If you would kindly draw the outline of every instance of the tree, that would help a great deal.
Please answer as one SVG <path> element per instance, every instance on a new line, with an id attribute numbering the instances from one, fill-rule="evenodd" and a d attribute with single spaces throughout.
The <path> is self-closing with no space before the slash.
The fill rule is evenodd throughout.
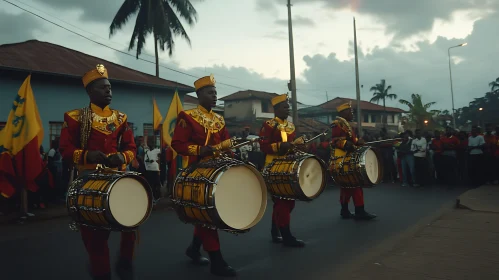
<path id="1" fill-rule="evenodd" d="M 429 119 L 435 114 L 441 113 L 439 110 L 429 110 L 431 106 L 437 103 L 433 102 L 423 104 L 421 95 L 412 93 L 411 98 L 412 102 L 402 99 L 399 100 L 400 103 L 409 107 L 409 111 L 408 118 L 409 116 L 409 121 L 415 124 L 416 128 L 420 128 L 420 129 L 424 127 L 424 121 Z"/>
<path id="2" fill-rule="evenodd" d="M 494 81 L 490 82 L 489 85 L 491 87 L 491 91 L 494 92 L 498 92 L 499 90 L 499 77 Z"/>
<path id="3" fill-rule="evenodd" d="M 133 15 L 137 14 L 135 25 L 129 45 L 129 51 L 136 47 L 136 58 L 138 59 L 145 45 L 146 37 L 152 33 L 154 39 L 156 70 L 156 76 L 159 77 L 159 65 L 158 44 L 162 52 L 165 51 L 165 46 L 168 50 L 171 57 L 174 49 L 174 36 L 182 36 L 190 46 L 191 42 L 179 18 L 183 18 L 191 27 L 197 20 L 197 12 L 189 0 L 125 0 L 115 16 L 110 26 L 110 37 L 123 27 Z"/>
<path id="4" fill-rule="evenodd" d="M 395 94 L 388 93 L 388 91 L 392 89 L 392 86 L 390 85 L 386 87 L 386 83 L 385 79 L 382 79 L 380 83 L 375 85 L 371 87 L 370 91 L 374 91 L 373 96 L 370 101 L 371 102 L 375 102 L 379 104 L 379 101 L 383 101 L 384 114 L 382 122 L 385 127 L 387 122 L 386 105 L 386 99 L 390 99 L 392 100 L 397 98 L 397 95 Z"/>

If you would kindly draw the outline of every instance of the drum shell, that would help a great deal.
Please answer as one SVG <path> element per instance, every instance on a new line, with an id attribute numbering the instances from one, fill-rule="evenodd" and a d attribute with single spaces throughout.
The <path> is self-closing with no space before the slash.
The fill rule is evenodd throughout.
<path id="1" fill-rule="evenodd" d="M 359 187 L 364 188 L 370 188 L 380 183 L 383 173 L 383 167 L 380 155 L 378 150 L 369 146 L 362 146 L 351 152 L 347 152 L 341 149 L 332 149 L 332 156 L 329 163 L 329 170 L 334 183 L 342 188 L 355 188 Z M 370 180 L 366 168 L 366 155 L 369 150 L 375 152 L 378 169 L 378 179 L 374 181 Z"/>
<path id="2" fill-rule="evenodd" d="M 135 172 L 108 172 L 102 173 L 87 174 L 78 178 L 72 182 L 68 189 L 66 200 L 66 205 L 68 212 L 74 223 L 78 225 L 113 231 L 134 231 L 150 217 L 152 210 L 152 191 L 147 181 Z M 113 188 L 119 180 L 126 177 L 134 179 L 144 187 L 148 196 L 148 209 L 146 214 L 140 222 L 131 227 L 122 225 L 113 217 L 109 202 L 109 197 Z"/>
<path id="3" fill-rule="evenodd" d="M 277 157 L 273 159 L 271 163 L 266 165 L 263 170 L 262 174 L 264 177 L 268 191 L 276 198 L 292 200 L 311 201 L 321 195 L 325 188 L 327 179 L 325 163 L 319 158 L 312 154 L 296 153 L 296 154 L 283 157 Z M 312 196 L 307 196 L 302 189 L 299 183 L 299 177 L 300 171 L 305 160 L 311 158 L 316 159 L 319 163 L 322 169 L 322 183 L 318 192 Z"/>
<path id="4" fill-rule="evenodd" d="M 213 229 L 218 229 L 234 233 L 243 233 L 250 229 L 240 229 L 232 227 L 224 222 L 216 208 L 216 185 L 224 174 L 230 167 L 243 166 L 250 169 L 259 179 L 263 188 L 262 193 L 262 204 L 261 214 L 255 224 L 262 218 L 266 208 L 267 202 L 267 194 L 264 187 L 265 183 L 259 171 L 252 165 L 245 164 L 244 162 L 230 158 L 223 159 L 207 159 L 186 168 L 178 175 L 173 186 L 172 199 L 176 213 L 183 222 L 197 225 L 201 225 Z"/>

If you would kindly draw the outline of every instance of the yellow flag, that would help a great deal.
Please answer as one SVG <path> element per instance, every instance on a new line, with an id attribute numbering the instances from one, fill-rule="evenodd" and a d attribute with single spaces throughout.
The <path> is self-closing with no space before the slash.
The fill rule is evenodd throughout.
<path id="1" fill-rule="evenodd" d="M 30 83 L 31 75 L 29 75 L 21 86 L 15 99 L 5 126 L 2 131 L 0 141 L 0 146 L 1 150 L 10 152 L 10 154 L 15 155 L 21 151 L 24 147 L 36 137 L 38 137 L 38 147 L 42 145 L 44 134 L 43 127 Z"/>
<path id="2" fill-rule="evenodd" d="M 176 90 L 174 96 L 172 100 L 164 122 L 162 128 L 162 139 L 167 145 L 171 147 L 171 143 L 174 131 L 176 124 L 178 114 L 183 110 L 182 104 L 177 91 Z M 188 157 L 183 157 L 183 163 L 182 165 L 184 168 L 187 163 Z M 173 150 L 173 159 L 175 159 L 177 155 L 177 151 Z"/>
<path id="3" fill-rule="evenodd" d="M 155 131 L 159 129 L 160 128 L 161 122 L 163 119 L 163 118 L 156 102 L 154 98 L 153 99 L 153 127 Z"/>

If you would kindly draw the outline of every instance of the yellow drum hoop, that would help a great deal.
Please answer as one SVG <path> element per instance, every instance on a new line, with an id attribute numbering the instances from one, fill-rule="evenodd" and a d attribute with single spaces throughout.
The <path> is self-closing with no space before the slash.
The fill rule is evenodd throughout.
<path id="1" fill-rule="evenodd" d="M 146 180 L 137 172 L 125 172 L 108 170 L 104 169 L 105 170 L 98 170 L 92 173 L 80 177 L 73 181 L 68 188 L 66 199 L 66 205 L 69 215 L 72 219 L 70 223 L 70 229 L 76 231 L 81 226 L 98 229 L 123 232 L 130 231 L 134 231 L 149 218 L 152 212 L 152 190 Z M 143 219 L 134 227 L 127 227 L 120 224 L 111 214 L 109 202 L 109 196 L 117 181 L 125 177 L 132 177 L 138 181 L 145 187 L 149 197 L 149 208 Z M 105 207 L 101 208 L 92 208 L 85 206 L 78 206 L 78 200 L 81 195 L 87 195 L 92 194 L 92 204 L 94 204 L 95 194 L 99 195 L 102 200 Z M 89 223 L 80 210 L 94 212 L 102 215 L 109 224 L 107 225 L 94 225 Z M 91 180 L 99 181 L 100 180 L 109 182 L 107 183 L 105 191 L 86 190 L 82 190 L 82 187 Z"/>
<path id="2" fill-rule="evenodd" d="M 235 229 L 226 224 L 221 218 L 216 208 L 216 191 L 217 185 L 226 170 L 230 169 L 231 167 L 244 166 L 252 170 L 255 175 L 260 175 L 260 172 L 252 165 L 247 164 L 244 162 L 228 157 L 219 157 L 206 159 L 191 165 L 179 173 L 174 181 L 171 200 L 175 206 L 175 209 L 182 222 L 201 226 L 215 230 L 220 230 L 235 234 L 239 234 L 249 232 L 251 228 L 240 230 L 242 229 Z M 183 186 L 182 183 L 193 179 L 188 176 L 200 168 L 211 168 L 213 170 L 208 178 L 205 177 L 199 181 L 205 181 L 205 190 L 212 186 L 211 198 L 209 198 L 209 192 L 205 191 L 205 197 L 204 201 L 211 204 L 209 205 L 203 205 L 186 201 L 181 198 L 174 198 L 177 193 L 177 188 Z M 199 209 L 206 210 L 210 220 L 214 224 L 208 224 L 196 221 L 186 219 L 185 207 L 195 207 Z M 262 192 L 263 212 L 259 218 L 261 220 L 265 211 L 267 202 L 267 192 Z M 262 184 L 265 181 L 261 178 Z"/>
<path id="3" fill-rule="evenodd" d="M 383 166 L 377 149 L 373 147 L 369 146 L 362 146 L 352 152 L 345 152 L 339 148 L 340 151 L 345 153 L 344 155 L 336 156 L 335 152 L 338 148 L 333 148 L 331 152 L 331 156 L 330 161 L 328 166 L 330 167 L 334 164 L 331 163 L 336 160 L 341 158 L 343 159 L 340 163 L 340 167 L 337 167 L 333 170 L 329 168 L 333 182 L 342 188 L 355 188 L 359 187 L 366 188 L 370 188 L 375 186 L 381 182 L 383 171 Z M 376 155 L 377 160 L 378 164 L 378 180 L 372 183 L 368 176 L 366 168 L 366 155 L 368 150 L 372 150 Z M 347 177 L 349 182 L 349 185 L 340 185 L 342 184 L 335 176 L 335 175 Z M 349 172 L 345 173 L 343 167 L 344 161 L 347 156 L 350 156 L 350 160 L 347 164 L 350 164 Z M 350 180 L 351 176 L 357 177 L 357 174 L 360 175 L 359 182 L 353 182 Z M 355 160 L 353 162 L 351 159 L 355 156 Z"/>
<path id="4" fill-rule="evenodd" d="M 264 167 L 262 174 L 265 180 L 267 187 L 267 189 L 272 196 L 279 199 L 289 200 L 312 201 L 321 195 L 325 189 L 327 181 L 327 169 L 325 163 L 315 155 L 301 152 L 296 152 L 295 154 L 273 159 L 271 163 Z M 319 161 L 322 168 L 322 185 L 316 195 L 309 197 L 304 193 L 299 183 L 299 176 L 301 168 L 306 159 L 313 158 Z M 291 170 L 294 170 L 297 163 L 296 172 L 290 173 L 288 169 L 287 174 L 277 174 L 281 176 L 293 176 L 293 180 L 275 180 L 271 177 L 276 175 L 271 171 L 278 161 L 288 161 L 293 162 Z M 273 184 L 277 184 L 277 187 L 281 193 L 285 193 L 279 187 L 280 184 L 290 184 L 294 195 L 279 195 L 274 192 L 272 188 Z"/>

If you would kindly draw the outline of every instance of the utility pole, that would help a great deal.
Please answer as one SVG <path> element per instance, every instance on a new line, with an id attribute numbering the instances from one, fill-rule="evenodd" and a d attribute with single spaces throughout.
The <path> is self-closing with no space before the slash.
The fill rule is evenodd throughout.
<path id="1" fill-rule="evenodd" d="M 290 83 L 288 84 L 288 88 L 292 94 L 292 117 L 295 124 L 296 129 L 298 129 L 298 123 L 297 100 L 296 88 L 295 69 L 294 57 L 293 36 L 292 24 L 291 9 L 291 0 L 287 0 L 288 14 L 288 21 L 289 39 L 289 43 L 290 65 Z"/>
<path id="2" fill-rule="evenodd" d="M 328 96 L 328 92 L 326 91 L 325 90 L 326 95 L 326 99 L 327 103 L 329 100 Z"/>
<path id="3" fill-rule="evenodd" d="M 356 86 L 357 109 L 357 124 L 359 137 L 362 137 L 363 133 L 362 128 L 361 107 L 360 93 L 359 76 L 358 64 L 357 45 L 356 28 L 356 24 L 355 17 L 353 18 L 354 36 L 354 42 L 355 62 Z"/>

